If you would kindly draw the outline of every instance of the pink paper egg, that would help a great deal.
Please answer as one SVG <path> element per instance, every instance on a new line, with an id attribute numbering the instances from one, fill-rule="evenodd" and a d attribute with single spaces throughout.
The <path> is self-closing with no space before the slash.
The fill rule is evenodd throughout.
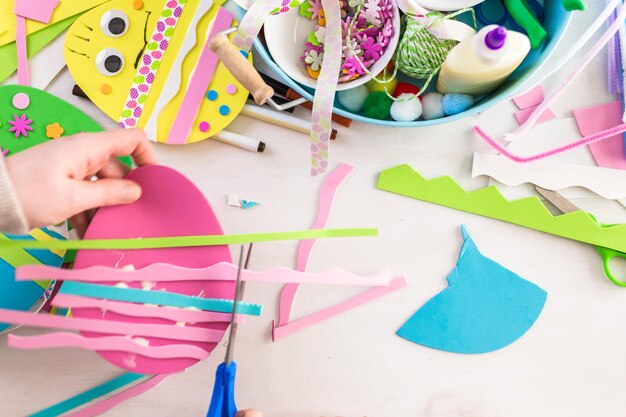
<path id="1" fill-rule="evenodd" d="M 142 186 L 142 197 L 134 204 L 103 208 L 98 211 L 85 235 L 85 239 L 104 239 L 204 235 L 221 235 L 223 231 L 211 207 L 201 192 L 191 181 L 175 170 L 162 166 L 146 166 L 135 169 L 127 177 Z M 228 246 L 139 250 L 115 250 L 79 251 L 74 265 L 75 269 L 99 265 L 121 268 L 131 265 L 139 269 L 154 263 L 168 263 L 185 267 L 202 268 L 221 262 L 232 262 Z M 99 351 L 102 357 L 113 364 L 128 371 L 149 374 L 160 374 L 180 371 L 196 363 L 195 359 L 184 358 L 170 359 L 156 359 L 125 352 Z M 153 285 L 151 289 L 207 298 L 218 298 L 233 299 L 234 283 L 225 281 L 186 281 L 159 283 L 127 283 L 130 288 L 140 288 Z M 175 322 L 164 319 L 130 317 L 94 308 L 78 308 L 72 310 L 75 317 L 105 320 L 177 325 Z M 207 351 L 207 355 L 215 348 L 216 343 L 201 343 L 149 337 L 145 337 L 151 346 L 190 343 Z M 228 323 L 185 323 L 186 326 L 226 330 Z M 81 332 L 84 337 L 101 337 L 106 335 L 98 333 Z M 115 281 L 104 285 L 117 285 Z"/>

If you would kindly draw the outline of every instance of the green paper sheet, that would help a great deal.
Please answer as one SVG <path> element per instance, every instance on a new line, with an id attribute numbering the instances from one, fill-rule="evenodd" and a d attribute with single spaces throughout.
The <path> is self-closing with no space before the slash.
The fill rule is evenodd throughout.
<path id="1" fill-rule="evenodd" d="M 34 56 L 46 46 L 60 35 L 76 21 L 80 15 L 77 15 L 51 25 L 43 29 L 28 36 L 27 38 L 28 58 Z M 17 68 L 17 55 L 15 41 L 6 45 L 0 46 L 0 82 L 3 82 L 16 72 Z"/>
<path id="2" fill-rule="evenodd" d="M 9 150 L 9 156 L 50 140 L 47 136 L 47 126 L 54 123 L 59 123 L 64 130 L 63 137 L 84 132 L 99 132 L 103 131 L 102 127 L 90 117 L 72 105 L 44 91 L 35 88 L 17 85 L 0 86 L 0 147 L 4 150 Z M 14 133 L 9 132 L 10 126 L 9 121 L 14 119 L 16 114 L 19 118 L 24 114 L 32 121 L 31 126 L 33 131 L 28 132 L 28 136 L 16 138 Z M 24 110 L 17 110 L 12 104 L 13 97 L 18 93 L 25 93 L 30 99 L 30 105 Z M 130 157 L 123 157 L 119 160 L 128 166 L 133 165 Z"/>
<path id="3" fill-rule="evenodd" d="M 626 224 L 603 227 L 596 222 L 588 213 L 581 211 L 555 216 L 544 206 L 538 197 L 530 197 L 509 202 L 494 185 L 471 192 L 466 191 L 449 176 L 427 180 L 406 164 L 380 172 L 377 188 L 383 190 L 428 202 L 507 222 L 569 239 L 603 247 L 626 253 Z"/>
<path id="4" fill-rule="evenodd" d="M 152 238 L 122 239 L 49 241 L 0 241 L 0 248 L 47 249 L 103 250 L 111 249 L 122 250 L 170 248 L 243 244 L 262 242 L 286 240 L 302 240 L 328 238 L 377 236 L 377 229 L 367 228 L 353 228 L 351 229 L 329 229 L 249 234 L 229 235 L 187 236 Z"/>

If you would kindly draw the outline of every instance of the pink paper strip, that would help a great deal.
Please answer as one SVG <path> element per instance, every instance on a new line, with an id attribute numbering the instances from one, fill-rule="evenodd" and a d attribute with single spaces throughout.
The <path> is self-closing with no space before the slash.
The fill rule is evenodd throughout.
<path id="1" fill-rule="evenodd" d="M 593 135 L 584 137 L 579 140 L 557 148 L 530 156 L 519 156 L 512 153 L 502 146 L 478 126 L 474 126 L 475 133 L 496 150 L 504 156 L 516 162 L 523 163 L 539 160 L 583 146 L 601 141 L 621 133 L 626 132 L 626 124 L 621 124 L 610 129 L 601 131 Z"/>
<path id="2" fill-rule="evenodd" d="M 321 189 L 319 202 L 318 217 L 310 229 L 322 229 L 327 226 L 335 197 L 338 190 L 341 185 L 354 169 L 354 167 L 348 164 L 342 163 L 326 177 Z M 284 286 L 280 296 L 279 305 L 279 315 L 278 326 L 286 325 L 290 321 L 292 307 L 299 285 L 297 284 L 288 284 Z M 314 246 L 317 241 L 314 239 L 300 241 L 298 249 L 296 267 L 297 271 L 305 271 Z"/>
<path id="3" fill-rule="evenodd" d="M 52 305 L 62 308 L 97 308 L 108 312 L 112 312 L 128 316 L 137 317 L 161 318 L 177 322 L 195 323 L 208 322 L 231 322 L 231 314 L 205 311 L 191 310 L 179 308 L 161 307 L 107 300 L 64 294 L 60 293 L 55 296 L 52 300 Z M 241 315 L 236 315 L 236 322 L 242 324 L 245 322 L 245 316 Z"/>
<path id="4" fill-rule="evenodd" d="M 127 390 L 123 391 L 108 398 L 72 413 L 67 414 L 63 417 L 91 417 L 98 416 L 105 413 L 125 401 L 141 394 L 157 386 L 170 375 L 168 374 L 153 376 L 153 377 Z"/>
<path id="5" fill-rule="evenodd" d="M 405 277 L 398 277 L 393 280 L 388 287 L 383 287 L 371 288 L 356 296 L 344 302 L 331 307 L 298 320 L 289 323 L 285 325 L 273 328 L 272 337 L 274 341 L 282 339 L 307 328 L 313 325 L 324 321 L 376 299 L 402 288 L 407 285 Z"/>
<path id="6" fill-rule="evenodd" d="M 544 94 L 543 89 L 541 85 L 536 86 L 527 92 L 521 95 L 514 98 L 513 101 L 518 107 L 521 111 L 538 105 L 544 101 Z"/>
<path id="7" fill-rule="evenodd" d="M 209 42 L 217 33 L 230 29 L 233 19 L 233 15 L 224 8 L 220 7 L 215 18 L 204 48 L 201 54 L 186 91 L 185 96 L 168 136 L 166 143 L 171 144 L 185 144 L 197 115 L 207 89 L 212 79 L 216 67 L 219 61 L 219 57 L 209 48 Z"/>
<path id="8" fill-rule="evenodd" d="M 70 318 L 43 314 L 39 315 L 30 313 L 5 309 L 0 309 L 0 322 L 3 323 L 43 328 L 52 328 L 68 330 L 79 330 L 97 333 L 131 335 L 136 336 L 144 336 L 175 340 L 205 342 L 219 342 L 224 334 L 223 330 L 218 330 L 194 327 L 189 327 L 170 325 L 130 323 L 105 320 L 76 318 Z"/>
<path id="9" fill-rule="evenodd" d="M 23 337 L 10 334 L 8 337 L 8 346 L 15 348 L 26 349 L 40 349 L 66 347 L 71 347 L 95 351 L 108 351 L 127 352 L 150 358 L 162 359 L 183 358 L 190 358 L 198 360 L 202 360 L 210 356 L 208 352 L 194 345 L 186 344 L 158 346 L 143 346 L 129 338 L 122 336 L 86 337 L 71 333 L 64 333 L 60 332 L 28 337 Z"/>
<path id="10" fill-rule="evenodd" d="M 24 17 L 17 15 L 16 18 L 16 45 L 18 66 L 17 71 L 19 85 L 27 86 L 30 85 L 28 64 L 27 47 L 27 41 L 26 22 Z"/>
<path id="11" fill-rule="evenodd" d="M 583 136 L 592 135 L 603 130 L 620 124 L 622 117 L 622 105 L 621 101 L 617 101 L 595 106 L 572 110 L 579 130 Z M 623 135 L 615 135 L 601 142 L 590 144 L 589 147 L 593 155 L 596 164 L 601 167 L 626 170 L 626 160 L 624 157 L 624 139 Z"/>
<path id="12" fill-rule="evenodd" d="M 38 279 L 53 279 L 67 281 L 92 282 L 100 283 L 105 282 L 139 282 L 206 281 L 210 280 L 223 281 L 235 281 L 239 267 L 231 263 L 222 262 L 205 268 L 189 268 L 168 264 L 153 264 L 138 270 L 130 270 L 101 266 L 70 270 L 40 265 L 32 265 L 21 267 L 16 270 L 16 280 L 23 281 Z M 315 240 L 307 240 L 301 242 L 302 253 L 299 253 L 297 271 L 282 267 L 273 268 L 260 272 L 246 270 L 242 271 L 242 280 L 248 282 L 256 282 L 271 283 L 276 282 L 292 284 L 353 285 L 386 286 L 393 277 L 390 271 L 383 272 L 371 277 L 360 276 L 339 268 L 333 268 L 322 273 L 308 273 L 299 271 L 306 269 L 306 265 Z M 327 221 L 333 195 L 327 203 L 329 212 L 320 214 L 323 220 L 320 227 L 314 226 L 314 228 L 323 228 Z"/>
<path id="13" fill-rule="evenodd" d="M 515 114 L 516 119 L 520 125 L 526 122 L 537 106 L 536 105 L 525 109 L 517 111 Z M 537 121 L 537 124 L 555 118 L 556 116 L 549 107 L 540 117 Z"/>

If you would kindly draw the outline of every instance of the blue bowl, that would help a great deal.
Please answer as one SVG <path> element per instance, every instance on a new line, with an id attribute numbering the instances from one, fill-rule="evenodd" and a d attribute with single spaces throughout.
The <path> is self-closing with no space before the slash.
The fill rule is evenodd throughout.
<path id="1" fill-rule="evenodd" d="M 367 123 L 396 127 L 414 127 L 435 125 L 455 121 L 481 112 L 513 96 L 524 88 L 526 81 L 540 69 L 555 49 L 562 37 L 571 19 L 571 14 L 564 9 L 561 0 L 544 0 L 543 19 L 543 25 L 548 34 L 548 38 L 539 49 L 531 51 L 521 65 L 500 88 L 478 100 L 473 107 L 462 113 L 456 115 L 430 120 L 421 120 L 409 122 L 401 122 L 390 120 L 381 120 L 369 118 L 349 111 L 344 108 L 335 100 L 334 112 L 351 119 Z M 276 64 L 261 40 L 257 39 L 255 43 L 255 51 L 283 81 L 300 94 L 310 100 L 313 99 L 314 89 L 306 87 L 294 81 Z M 501 12 L 502 0 L 487 0 L 475 8 L 477 13 L 481 13 L 487 19 L 497 19 L 503 16 Z M 515 24 L 505 24 L 515 30 L 520 30 Z M 420 85 L 420 81 L 407 79 L 413 83 Z M 495 22 L 488 20 L 489 23 L 502 23 L 502 21 Z"/>

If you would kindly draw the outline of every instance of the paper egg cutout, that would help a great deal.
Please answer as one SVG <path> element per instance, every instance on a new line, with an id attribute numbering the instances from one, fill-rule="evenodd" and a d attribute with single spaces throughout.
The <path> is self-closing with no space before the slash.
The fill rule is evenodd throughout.
<path id="1" fill-rule="evenodd" d="M 218 235 L 223 234 L 220 224 L 207 200 L 191 181 L 178 172 L 164 166 L 145 166 L 133 170 L 127 177 L 142 186 L 142 196 L 138 201 L 130 205 L 101 208 L 96 214 L 85 235 L 85 239 L 157 237 L 199 235 Z M 204 268 L 220 262 L 231 262 L 228 246 L 211 246 L 212 247 L 176 248 L 119 251 L 113 250 L 79 251 L 73 268 L 79 269 L 99 265 L 120 268 L 130 265 L 137 269 L 156 263 L 164 263 L 193 268 Z M 153 359 L 126 352 L 113 352 L 99 351 L 101 356 L 113 364 L 128 371 L 149 374 L 160 374 L 178 372 L 194 364 L 198 360 L 187 358 L 165 359 Z M 148 288 L 187 295 L 229 299 L 233 298 L 235 282 L 229 281 L 186 281 L 182 282 L 143 283 L 132 282 L 127 285 L 132 288 Z M 176 325 L 173 321 L 157 318 L 139 318 L 126 316 L 93 308 L 77 308 L 72 310 L 75 317 L 108 320 Z M 217 343 L 185 342 L 165 339 L 146 337 L 150 346 L 158 346 L 189 343 L 211 352 Z M 225 330 L 229 323 L 187 323 L 186 326 Z M 84 337 L 102 337 L 103 334 L 80 332 Z M 104 285 L 116 285 L 115 281 Z"/>
<path id="2" fill-rule="evenodd" d="M 146 128 L 150 139 L 164 143 L 173 137 L 177 138 L 177 143 L 191 143 L 203 140 L 223 130 L 240 112 L 249 94 L 220 61 L 216 66 L 209 84 L 204 86 L 200 109 L 189 109 L 182 106 L 192 76 L 197 69 L 201 73 L 205 71 L 204 67 L 198 69 L 197 64 L 207 43 L 207 33 L 220 19 L 215 19 L 220 9 L 220 1 L 212 4 L 199 0 L 144 0 L 142 8 L 136 9 L 130 0 L 112 0 L 84 14 L 69 29 L 65 43 L 65 57 L 72 76 L 91 101 L 112 119 L 126 127 Z M 178 114 L 194 113 L 195 117 L 190 131 L 171 129 Z M 206 92 L 215 90 L 220 97 L 213 101 L 206 98 Z M 199 128 L 204 121 L 211 127 L 207 132 Z M 226 92 L 229 85 L 236 85 L 233 93 Z M 220 107 L 229 109 L 229 113 L 220 112 Z"/>
<path id="3" fill-rule="evenodd" d="M 465 240 L 456 267 L 448 277 L 449 287 L 431 299 L 423 306 L 397 331 L 397 335 L 424 346 L 455 353 L 474 354 L 490 352 L 500 349 L 514 342 L 526 333 L 538 318 L 546 302 L 547 294 L 544 290 L 481 254 L 463 225 L 462 232 Z"/>

